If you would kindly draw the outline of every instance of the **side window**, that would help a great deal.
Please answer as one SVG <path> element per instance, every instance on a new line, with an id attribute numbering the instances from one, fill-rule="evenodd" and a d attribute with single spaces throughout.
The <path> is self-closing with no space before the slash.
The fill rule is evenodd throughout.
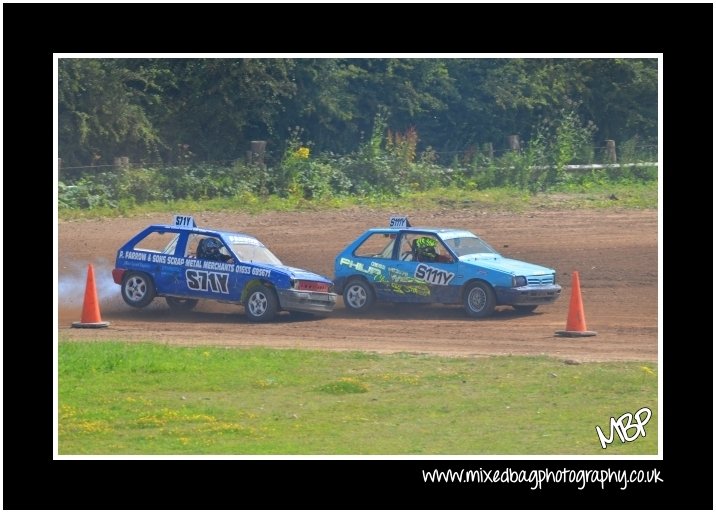
<path id="1" fill-rule="evenodd" d="M 196 242 L 196 249 L 194 257 L 200 259 L 222 262 L 233 262 L 233 258 L 224 243 L 218 237 L 200 235 L 202 236 L 196 236 L 196 241 L 193 240 L 189 242 L 193 245 Z"/>
<path id="2" fill-rule="evenodd" d="M 369 236 L 354 252 L 354 256 L 368 258 L 391 259 L 393 254 L 393 250 L 396 238 L 394 234 L 382 233 L 376 233 Z"/>
<path id="3" fill-rule="evenodd" d="M 453 263 L 454 259 L 448 250 L 443 242 L 439 240 L 436 240 L 437 244 L 436 248 L 437 250 L 438 256 L 436 261 L 446 263 Z"/>
<path id="4" fill-rule="evenodd" d="M 176 248 L 176 244 L 179 237 L 179 233 L 167 232 L 152 232 L 135 244 L 134 249 L 137 250 L 174 255 Z"/>
<path id="5" fill-rule="evenodd" d="M 196 234 L 189 235 L 185 250 L 185 257 L 190 258 L 196 258 L 198 245 L 203 237 Z"/>
<path id="6" fill-rule="evenodd" d="M 400 249 L 401 260 L 409 261 L 430 262 L 450 263 L 455 262 L 442 241 L 431 235 L 416 233 L 409 233 L 402 238 Z"/>
<path id="7" fill-rule="evenodd" d="M 400 242 L 399 259 L 405 261 L 412 261 L 414 258 L 412 247 L 412 241 L 417 237 L 413 234 L 404 234 L 401 238 Z"/>

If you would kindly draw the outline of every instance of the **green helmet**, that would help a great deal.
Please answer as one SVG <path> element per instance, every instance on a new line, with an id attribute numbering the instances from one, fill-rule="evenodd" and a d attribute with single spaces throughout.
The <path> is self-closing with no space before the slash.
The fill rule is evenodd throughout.
<path id="1" fill-rule="evenodd" d="M 434 259 L 437 255 L 437 249 L 436 251 L 437 242 L 433 238 L 427 237 L 420 237 L 413 242 L 414 249 L 417 257 L 422 258 L 429 258 Z"/>
<path id="2" fill-rule="evenodd" d="M 434 248 L 436 246 L 436 242 L 433 238 L 429 237 L 421 237 L 415 240 L 415 244 L 416 248 L 425 248 L 430 247 Z"/>

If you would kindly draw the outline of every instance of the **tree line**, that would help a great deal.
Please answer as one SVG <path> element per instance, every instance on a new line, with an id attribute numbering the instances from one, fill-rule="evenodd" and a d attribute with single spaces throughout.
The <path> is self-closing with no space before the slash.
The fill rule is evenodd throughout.
<path id="1" fill-rule="evenodd" d="M 61 58 L 58 65 L 59 156 L 66 167 L 111 164 L 116 156 L 127 156 L 133 162 L 180 164 L 191 160 L 204 161 L 232 160 L 243 156 L 251 140 L 265 140 L 281 154 L 300 128 L 302 142 L 314 154 L 348 154 L 365 145 L 375 130 L 376 119 L 381 119 L 387 131 L 397 134 L 415 133 L 418 150 L 449 153 L 493 141 L 499 149 L 507 134 L 517 134 L 525 142 L 565 126 L 565 118 L 589 135 L 596 147 L 606 139 L 657 144 L 657 59 L 640 58 L 333 58 L 81 58 Z"/>

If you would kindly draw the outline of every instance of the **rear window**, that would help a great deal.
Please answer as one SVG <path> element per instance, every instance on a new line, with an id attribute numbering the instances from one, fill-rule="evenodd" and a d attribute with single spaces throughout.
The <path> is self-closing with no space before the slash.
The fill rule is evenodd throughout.
<path id="1" fill-rule="evenodd" d="M 149 234 L 135 244 L 134 249 L 136 250 L 174 255 L 176 244 L 179 234 L 170 232 L 150 232 Z"/>
<path id="2" fill-rule="evenodd" d="M 358 257 L 390 259 L 393 253 L 393 247 L 395 243 L 395 235 L 386 233 L 373 233 L 354 251 L 354 256 Z"/>

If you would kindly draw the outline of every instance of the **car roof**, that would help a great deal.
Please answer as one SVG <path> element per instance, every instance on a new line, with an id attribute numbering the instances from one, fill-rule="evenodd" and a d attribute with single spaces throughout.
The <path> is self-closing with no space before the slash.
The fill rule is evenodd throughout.
<path id="1" fill-rule="evenodd" d="M 453 233 L 462 233 L 469 232 L 469 230 L 452 228 L 421 227 L 412 226 L 408 228 L 373 228 L 368 230 L 368 232 L 385 233 L 394 233 L 396 234 L 400 232 L 424 232 L 441 234 L 441 235 Z"/>
<path id="2" fill-rule="evenodd" d="M 179 226 L 164 224 L 155 224 L 149 226 L 148 229 L 175 231 L 183 232 L 184 231 L 196 234 L 210 236 L 214 236 L 217 234 L 234 235 L 258 241 L 256 237 L 245 233 L 239 232 L 205 228 Z"/>

